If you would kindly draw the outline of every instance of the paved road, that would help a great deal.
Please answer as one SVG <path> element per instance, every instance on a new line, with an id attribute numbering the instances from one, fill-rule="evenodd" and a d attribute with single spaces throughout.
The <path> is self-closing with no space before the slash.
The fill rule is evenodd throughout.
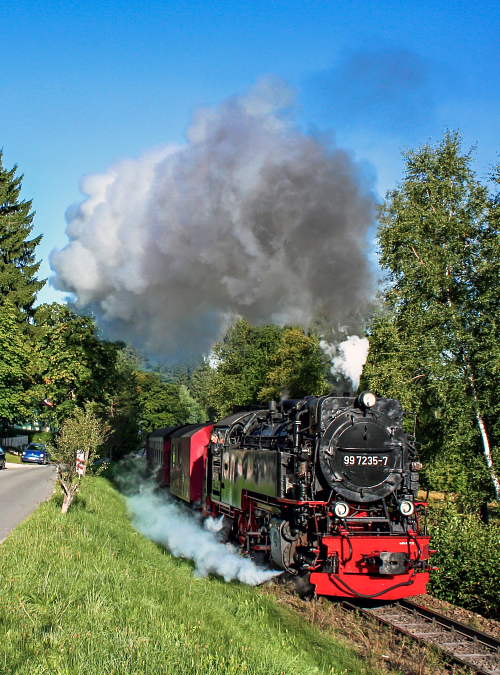
<path id="1" fill-rule="evenodd" d="M 48 465 L 44 466 L 24 464 L 7 463 L 7 468 L 0 471 L 0 543 L 4 540 L 11 530 L 28 516 L 38 505 L 52 494 L 56 475 L 55 467 Z"/>

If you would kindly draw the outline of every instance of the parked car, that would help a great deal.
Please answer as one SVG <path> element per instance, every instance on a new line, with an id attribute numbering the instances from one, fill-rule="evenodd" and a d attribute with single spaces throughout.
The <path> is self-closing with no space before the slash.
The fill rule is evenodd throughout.
<path id="1" fill-rule="evenodd" d="M 49 464 L 49 454 L 45 445 L 41 443 L 30 443 L 23 452 L 21 457 L 21 461 L 23 462 L 43 464 Z"/>
<path id="2" fill-rule="evenodd" d="M 5 469 L 6 463 L 6 452 L 0 446 L 0 470 Z"/>

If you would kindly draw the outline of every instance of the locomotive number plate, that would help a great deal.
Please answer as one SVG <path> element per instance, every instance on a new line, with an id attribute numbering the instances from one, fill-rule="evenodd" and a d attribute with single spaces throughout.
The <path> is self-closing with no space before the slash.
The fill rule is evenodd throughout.
<path id="1" fill-rule="evenodd" d="M 343 464 L 351 466 L 355 465 L 378 466 L 386 466 L 388 462 L 389 458 L 388 456 L 372 455 L 345 455 L 343 459 Z"/>

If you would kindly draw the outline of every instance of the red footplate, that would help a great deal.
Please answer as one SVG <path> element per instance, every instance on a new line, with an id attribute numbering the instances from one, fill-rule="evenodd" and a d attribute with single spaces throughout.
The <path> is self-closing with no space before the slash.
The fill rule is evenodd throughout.
<path id="1" fill-rule="evenodd" d="M 316 593 L 320 595 L 352 598 L 377 598 L 381 600 L 394 600 L 414 595 L 426 593 L 426 588 L 429 578 L 429 572 L 409 573 L 402 575 L 382 577 L 363 574 L 333 574 L 321 572 L 311 573 L 310 582 L 316 586 Z"/>
<path id="2" fill-rule="evenodd" d="M 394 600 L 414 595 L 426 593 L 426 587 L 429 581 L 428 563 L 430 555 L 428 536 L 401 536 L 345 535 L 339 536 L 324 537 L 322 543 L 326 548 L 331 571 L 312 572 L 310 582 L 315 585 L 317 594 L 336 597 L 359 598 L 377 598 L 381 600 Z M 388 567 L 383 560 L 390 560 L 398 572 L 393 574 L 387 572 Z"/>

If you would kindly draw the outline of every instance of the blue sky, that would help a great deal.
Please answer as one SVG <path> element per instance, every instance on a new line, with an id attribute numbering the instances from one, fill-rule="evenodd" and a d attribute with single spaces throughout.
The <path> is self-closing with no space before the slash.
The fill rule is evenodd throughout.
<path id="1" fill-rule="evenodd" d="M 36 215 L 35 232 L 45 235 L 39 250 L 43 276 L 50 276 L 47 258 L 52 249 L 66 244 L 64 210 L 80 198 L 79 181 L 83 175 L 103 171 L 118 159 L 137 156 L 154 147 L 181 140 L 195 110 L 245 91 L 263 75 L 276 74 L 297 90 L 296 122 L 313 133 L 329 134 L 340 145 L 353 151 L 376 175 L 380 195 L 395 184 L 401 176 L 401 150 L 439 139 L 447 128 L 463 130 L 465 147 L 477 144 L 476 168 L 482 178 L 499 158 L 499 91 L 498 82 L 500 13 L 497 2 L 427 1 L 252 1 L 212 2 L 87 0 L 82 2 L 18 0 L 0 5 L 0 142 L 7 168 L 16 163 L 24 176 L 24 197 L 33 199 Z M 42 301 L 63 297 L 48 287 L 39 297 Z"/>

